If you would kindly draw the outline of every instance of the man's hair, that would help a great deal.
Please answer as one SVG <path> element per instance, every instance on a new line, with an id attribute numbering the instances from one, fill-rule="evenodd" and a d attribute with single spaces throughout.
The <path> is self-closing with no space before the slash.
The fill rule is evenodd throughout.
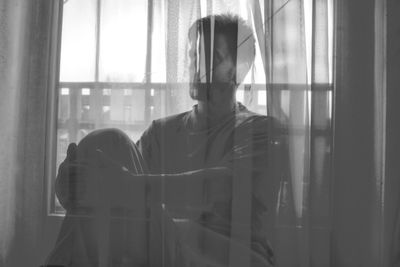
<path id="1" fill-rule="evenodd" d="M 199 34 L 203 33 L 206 44 L 210 44 L 211 28 L 212 24 L 214 24 L 214 35 L 222 35 L 226 38 L 230 56 L 231 54 L 233 60 L 238 64 L 247 63 L 248 68 L 244 70 L 246 72 L 239 75 L 241 76 L 237 82 L 240 83 L 251 67 L 254 61 L 255 55 L 255 39 L 251 28 L 243 19 L 236 15 L 230 14 L 223 14 L 219 15 L 212 15 L 201 18 L 195 21 L 190 28 L 189 33 L 195 33 Z"/>

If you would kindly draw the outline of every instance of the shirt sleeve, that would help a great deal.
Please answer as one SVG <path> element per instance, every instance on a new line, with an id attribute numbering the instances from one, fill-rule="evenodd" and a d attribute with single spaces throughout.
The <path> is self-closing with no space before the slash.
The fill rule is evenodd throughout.
<path id="1" fill-rule="evenodd" d="M 152 123 L 145 131 L 137 142 L 136 144 L 138 147 L 149 169 L 150 173 L 158 173 L 160 168 L 159 169 L 160 163 L 160 149 L 159 142 L 157 136 L 157 125 L 154 120 Z"/>

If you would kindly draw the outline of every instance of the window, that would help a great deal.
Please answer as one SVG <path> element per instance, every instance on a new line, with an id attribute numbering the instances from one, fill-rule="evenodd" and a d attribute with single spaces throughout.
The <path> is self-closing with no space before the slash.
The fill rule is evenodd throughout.
<path id="1" fill-rule="evenodd" d="M 78 141 L 94 129 L 110 127 L 121 128 L 136 142 L 152 120 L 168 115 L 189 109 L 193 103 L 186 88 L 184 96 L 180 95 L 179 105 L 176 104 L 176 90 L 182 90 L 180 84 L 166 84 L 165 44 L 162 38 L 166 30 L 161 18 L 154 16 L 153 1 L 141 0 L 64 0 L 61 45 L 57 137 L 57 159 L 53 164 L 59 165 L 63 160 L 69 143 Z M 256 57 L 254 71 L 249 73 L 244 82 L 237 90 L 237 99 L 253 111 L 266 114 L 267 96 L 265 89 L 265 77 L 259 49 L 256 45 Z M 53 212 L 64 212 L 53 193 Z M 307 0 L 305 7 L 305 19 L 310 17 L 310 6 L 311 0 Z M 311 22 L 307 19 L 305 23 L 306 31 L 310 32 Z M 283 91 L 281 100 L 284 107 L 287 100 Z M 311 43 L 311 35 L 307 33 L 307 43 Z M 281 91 L 283 86 L 274 86 Z"/>

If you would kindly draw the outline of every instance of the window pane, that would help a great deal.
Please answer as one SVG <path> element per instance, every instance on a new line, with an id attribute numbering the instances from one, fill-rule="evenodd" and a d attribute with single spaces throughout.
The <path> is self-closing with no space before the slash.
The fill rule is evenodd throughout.
<path id="1" fill-rule="evenodd" d="M 266 106 L 267 102 L 267 98 L 266 100 L 267 95 L 265 90 L 261 90 L 257 92 L 258 94 L 257 99 L 258 103 L 257 104 L 259 105 Z"/>
<path id="2" fill-rule="evenodd" d="M 151 67 L 152 65 L 151 80 L 153 82 L 166 82 L 166 27 L 164 13 L 164 1 L 159 1 L 154 3 L 154 11 L 153 22 L 152 45 L 152 61 Z"/>
<path id="3" fill-rule="evenodd" d="M 129 89 L 116 89 L 112 91 L 110 102 L 111 100 L 110 109 L 110 120 L 116 122 L 122 122 L 126 124 L 139 123 L 144 123 L 145 117 L 145 91 L 142 89 L 135 89 L 137 90 Z"/>
<path id="4" fill-rule="evenodd" d="M 100 61 L 99 70 L 99 81 L 128 82 L 143 82 L 145 75 L 146 43 L 147 33 L 147 1 L 143 0 L 102 0 L 101 3 Z"/>
<path id="5" fill-rule="evenodd" d="M 69 119 L 70 115 L 70 89 L 68 88 L 61 88 L 59 93 L 58 102 L 58 119 L 60 122 L 64 122 Z"/>
<path id="6" fill-rule="evenodd" d="M 61 50 L 60 80 L 64 82 L 83 81 L 94 81 L 95 65 L 95 42 L 96 4 L 96 0 L 87 0 L 83 1 L 75 0 L 70 0 L 64 4 L 63 13 L 62 39 Z"/>
<path id="7" fill-rule="evenodd" d="M 242 89 L 238 89 L 236 92 L 236 100 L 242 103 L 244 103 L 244 90 Z"/>
<path id="8" fill-rule="evenodd" d="M 157 90 L 151 88 L 152 92 L 151 96 L 152 98 L 152 102 L 154 107 L 151 112 L 151 118 L 152 120 L 161 118 L 166 116 L 167 114 L 167 108 L 166 91 L 161 89 Z"/>

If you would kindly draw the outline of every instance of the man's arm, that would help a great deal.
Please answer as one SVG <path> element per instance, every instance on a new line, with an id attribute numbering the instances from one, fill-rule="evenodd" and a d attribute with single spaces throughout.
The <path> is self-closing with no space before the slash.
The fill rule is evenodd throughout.
<path id="1" fill-rule="evenodd" d="M 72 150 L 76 147 L 70 147 L 70 153 L 60 167 L 56 182 L 56 193 L 61 203 L 67 210 L 72 207 L 90 207 L 97 204 L 93 197 L 97 195 L 99 175 L 103 177 L 102 181 L 103 191 L 108 193 L 101 198 L 107 197 L 112 206 L 116 206 L 129 208 L 134 206 L 135 192 L 137 188 L 143 188 L 143 184 L 147 184 L 151 195 L 150 201 L 154 204 L 165 204 L 176 209 L 183 210 L 188 207 L 201 210 L 211 203 L 217 202 L 226 202 L 230 200 L 231 196 L 232 173 L 230 169 L 226 167 L 215 167 L 174 174 L 135 174 L 130 172 L 125 168 L 106 156 L 104 153 L 98 150 L 100 166 L 96 169 L 87 165 L 78 163 L 73 161 Z M 92 175 L 96 172 L 98 175 Z"/>
<path id="2" fill-rule="evenodd" d="M 110 201 L 116 205 L 128 208 L 134 197 L 132 193 L 138 187 L 146 183 L 150 191 L 152 204 L 163 204 L 176 209 L 183 210 L 188 207 L 200 210 L 216 202 L 229 202 L 231 198 L 232 174 L 231 170 L 226 167 L 214 167 L 173 174 L 133 174 L 125 170 L 120 169 L 119 175 L 116 175 L 115 169 L 110 171 L 114 174 L 112 179 L 107 179 L 111 197 Z"/>

